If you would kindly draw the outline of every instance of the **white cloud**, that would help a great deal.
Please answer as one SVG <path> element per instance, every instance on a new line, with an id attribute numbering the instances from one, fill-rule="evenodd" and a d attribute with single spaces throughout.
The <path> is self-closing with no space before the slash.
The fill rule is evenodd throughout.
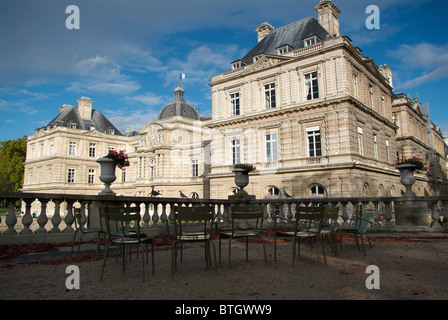
<path id="1" fill-rule="evenodd" d="M 107 112 L 113 114 L 107 118 L 123 133 L 128 129 L 135 130 L 140 130 L 146 123 L 151 122 L 157 120 L 158 115 L 158 111 L 148 110 L 134 110 L 127 115 L 122 112 L 119 113 Z"/>
<path id="2" fill-rule="evenodd" d="M 126 75 L 121 72 L 121 67 L 112 59 L 108 57 L 103 57 L 98 55 L 95 57 L 87 58 L 80 61 L 75 65 L 74 70 L 75 74 L 78 75 L 77 79 L 71 83 L 67 90 L 78 92 L 95 92 L 118 95 L 125 95 L 130 94 L 140 89 L 140 85 L 136 81 L 132 80 Z"/>
<path id="3" fill-rule="evenodd" d="M 418 86 L 425 83 L 432 82 L 448 77 L 448 45 L 436 45 L 424 42 L 413 45 L 404 44 L 400 45 L 398 49 L 389 52 L 389 56 L 393 57 L 398 60 L 400 65 L 402 66 L 400 74 L 402 82 L 397 85 L 398 88 L 410 88 Z"/>
<path id="4" fill-rule="evenodd" d="M 128 96 L 123 99 L 125 102 L 143 105 L 149 107 L 166 105 L 164 104 L 168 103 L 168 98 L 161 96 L 159 96 L 151 92 L 148 92 L 143 94 L 134 96 Z"/>

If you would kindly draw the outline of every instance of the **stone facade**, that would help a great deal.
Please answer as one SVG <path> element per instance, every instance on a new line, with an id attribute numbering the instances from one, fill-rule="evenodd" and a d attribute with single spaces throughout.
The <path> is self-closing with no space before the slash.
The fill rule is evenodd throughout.
<path id="1" fill-rule="evenodd" d="M 339 11 L 331 1 L 322 1 L 316 7 L 320 21 L 310 17 L 276 30 L 266 22 L 257 28 L 258 44 L 244 57 L 232 62 L 230 71 L 213 76 L 210 84 L 212 92 L 212 117 L 205 119 L 199 117 L 199 112 L 184 101 L 182 88 L 176 88 L 174 101 L 162 109 L 158 120 L 147 124 L 138 132 L 120 133 L 114 129 L 84 128 L 65 126 L 47 126 L 29 138 L 23 191 L 89 194 L 97 194 L 101 189 L 99 166 L 94 160 L 105 155 L 110 148 L 127 151 L 131 165 L 123 172 L 117 168 L 117 179 L 111 187 L 117 195 L 149 196 L 153 189 L 166 197 L 179 197 L 181 191 L 189 197 L 212 198 L 226 198 L 235 191 L 233 168 L 235 163 L 251 163 L 257 167 L 250 175 L 250 184 L 244 189 L 258 198 L 294 196 L 301 197 L 399 196 L 404 189 L 399 180 L 399 173 L 393 165 L 398 153 L 404 151 L 404 155 L 416 155 L 436 163 L 438 194 L 447 194 L 443 136 L 431 123 L 431 136 L 425 131 L 427 120 L 419 110 L 411 105 L 407 96 L 393 94 L 392 70 L 385 65 L 379 67 L 352 45 L 350 39 L 339 34 Z M 415 189 L 418 195 L 434 194 L 434 180 L 429 175 L 419 174 Z M 89 100 L 81 99 L 77 108 L 82 118 L 88 118 L 94 111 Z M 92 154 L 92 143 L 96 149 Z M 73 155 L 73 144 L 77 150 Z"/>

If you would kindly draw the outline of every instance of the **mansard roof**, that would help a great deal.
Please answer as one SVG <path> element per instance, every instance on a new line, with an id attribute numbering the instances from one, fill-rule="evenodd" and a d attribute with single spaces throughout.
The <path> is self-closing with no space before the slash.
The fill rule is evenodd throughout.
<path id="1" fill-rule="evenodd" d="M 245 55 L 242 59 L 246 64 L 253 64 L 253 57 L 262 54 L 277 54 L 277 48 L 288 45 L 294 50 L 304 47 L 304 40 L 311 37 L 316 36 L 316 43 L 321 42 L 327 39 L 331 36 L 318 22 L 314 17 L 310 17 L 298 21 L 277 29 L 275 29 L 267 35 Z"/>
<path id="2" fill-rule="evenodd" d="M 47 124 L 46 128 L 61 127 L 71 127 L 75 126 L 77 130 L 78 129 L 85 130 L 89 130 L 93 127 L 98 131 L 103 133 L 110 134 L 111 131 L 115 135 L 123 135 L 99 110 L 92 109 L 91 120 L 82 119 L 79 111 L 78 106 L 69 106 L 65 105 L 61 112 L 51 121 Z"/>

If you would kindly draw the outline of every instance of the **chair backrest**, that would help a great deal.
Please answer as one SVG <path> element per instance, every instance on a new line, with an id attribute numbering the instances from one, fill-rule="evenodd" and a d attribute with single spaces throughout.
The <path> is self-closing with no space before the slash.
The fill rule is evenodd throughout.
<path id="1" fill-rule="evenodd" d="M 312 231 L 317 233 L 321 233 L 322 225 L 325 209 L 325 207 L 312 207 L 296 206 L 295 222 L 296 226 L 295 228 L 296 232 L 301 230 Z"/>
<path id="2" fill-rule="evenodd" d="M 374 210 L 368 209 L 370 210 L 365 210 L 363 214 L 362 213 L 362 217 L 360 220 L 360 224 L 358 230 L 358 232 L 362 234 L 365 233 L 372 224 L 376 214 L 376 211 Z"/>
<path id="3" fill-rule="evenodd" d="M 261 231 L 263 227 L 264 209 L 263 205 L 238 205 L 232 207 L 232 229 L 235 230 L 235 227 L 238 227 L 246 229 L 253 229 L 259 231 Z M 255 223 L 249 223 L 248 219 L 249 220 L 253 220 Z M 240 223 L 244 221 L 243 225 Z"/>
<path id="4" fill-rule="evenodd" d="M 73 208 L 73 212 L 74 218 L 75 228 L 80 231 L 83 232 L 85 229 L 84 224 L 82 221 L 82 217 L 81 208 Z"/>
<path id="5" fill-rule="evenodd" d="M 339 207 L 325 207 L 324 210 L 324 215 L 323 220 L 324 224 L 328 226 L 332 229 L 337 226 L 337 221 L 339 218 Z"/>
<path id="6" fill-rule="evenodd" d="M 211 232 L 213 228 L 214 214 L 214 208 L 211 206 L 194 207 L 190 207 L 174 206 L 174 222 L 175 236 L 183 235 L 185 229 L 184 226 L 193 227 L 198 227 L 202 230 L 204 235 L 210 230 Z"/>
<path id="7" fill-rule="evenodd" d="M 112 210 L 111 211 L 109 207 L 109 212 L 106 213 L 105 217 L 106 231 L 109 236 L 111 236 L 113 231 L 116 235 L 117 230 L 123 233 L 123 236 L 126 235 L 125 230 L 128 224 L 134 222 L 134 226 L 133 230 L 136 234 L 139 241 L 140 239 L 140 220 L 141 218 L 140 213 L 135 213 L 135 211 L 129 210 L 120 210 L 120 212 L 116 212 L 116 210 Z M 112 225 L 116 225 L 116 229 L 112 229 Z M 127 211 L 126 215 L 123 211 Z M 119 208 L 122 209 L 127 209 L 125 208 Z"/>

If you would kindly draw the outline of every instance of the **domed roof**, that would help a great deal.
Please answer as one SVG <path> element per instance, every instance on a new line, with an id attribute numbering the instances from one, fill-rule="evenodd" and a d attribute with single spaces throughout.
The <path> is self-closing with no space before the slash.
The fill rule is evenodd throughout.
<path id="1" fill-rule="evenodd" d="M 169 118 L 176 116 L 180 116 L 196 120 L 200 120 L 199 111 L 193 107 L 184 100 L 184 91 L 179 85 L 174 91 L 174 100 L 163 108 L 159 113 L 158 120 Z"/>

